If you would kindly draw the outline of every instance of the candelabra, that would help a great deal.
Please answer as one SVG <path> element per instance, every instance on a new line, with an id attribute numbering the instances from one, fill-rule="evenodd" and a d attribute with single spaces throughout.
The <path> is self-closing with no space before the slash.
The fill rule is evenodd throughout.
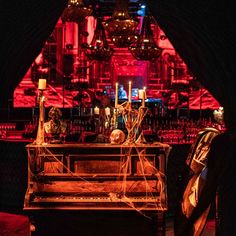
<path id="1" fill-rule="evenodd" d="M 113 129 L 113 130 L 118 128 L 118 123 L 119 109 L 118 108 L 114 108 L 113 113 L 113 115 L 110 120 L 111 120 L 111 129 Z"/>
<path id="2" fill-rule="evenodd" d="M 129 90 L 128 97 L 128 101 L 123 103 L 123 104 L 118 105 L 118 81 L 115 85 L 115 106 L 112 118 L 110 119 L 111 125 L 110 127 L 115 130 L 116 129 L 117 129 L 118 124 L 117 126 L 118 116 L 122 116 L 127 132 L 127 137 L 125 142 L 123 143 L 125 144 L 142 143 L 146 142 L 141 127 L 142 122 L 144 118 L 148 111 L 148 109 L 145 105 L 146 93 L 145 87 L 141 90 L 139 91 L 140 95 L 141 100 L 142 98 L 142 103 L 139 109 L 133 109 L 132 106 L 132 83 L 133 82 L 129 81 L 128 86 L 128 92 Z M 137 137 L 140 132 L 140 134 L 137 140 Z"/>
<path id="3" fill-rule="evenodd" d="M 126 128 L 128 133 L 127 136 L 126 140 L 124 144 L 145 143 L 146 141 L 144 137 L 141 125 L 144 118 L 147 113 L 148 109 L 148 108 L 144 106 L 140 106 L 138 110 L 136 109 L 132 109 L 131 105 L 132 104 L 128 102 L 126 107 L 122 113 L 125 125 Z"/>
<path id="4" fill-rule="evenodd" d="M 109 107 L 104 108 L 100 108 L 96 107 L 94 109 L 95 113 L 94 111 L 95 130 L 96 133 L 99 137 L 100 138 L 102 137 L 105 143 L 109 138 L 110 133 L 112 126 L 112 121 L 111 123 L 112 118 Z"/>
<path id="5" fill-rule="evenodd" d="M 146 143 L 146 140 L 144 136 L 142 126 L 142 122 L 148 111 L 148 108 L 143 106 L 142 105 L 139 109 L 138 115 L 138 119 L 139 123 L 138 124 L 138 128 L 139 126 L 141 130 L 140 131 L 139 137 L 136 139 L 135 143 L 137 144 Z"/>

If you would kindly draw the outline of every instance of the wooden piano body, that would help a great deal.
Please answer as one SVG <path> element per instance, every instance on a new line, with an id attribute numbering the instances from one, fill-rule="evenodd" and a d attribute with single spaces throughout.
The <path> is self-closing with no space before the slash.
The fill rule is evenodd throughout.
<path id="1" fill-rule="evenodd" d="M 166 164 L 170 146 L 161 143 L 153 144 L 125 145 L 113 145 L 106 143 L 86 143 L 84 144 L 54 144 L 40 145 L 28 144 L 26 147 L 28 154 L 28 188 L 25 196 L 24 209 L 34 211 L 45 209 L 70 210 L 127 210 L 150 211 L 167 211 L 166 172 Z"/>

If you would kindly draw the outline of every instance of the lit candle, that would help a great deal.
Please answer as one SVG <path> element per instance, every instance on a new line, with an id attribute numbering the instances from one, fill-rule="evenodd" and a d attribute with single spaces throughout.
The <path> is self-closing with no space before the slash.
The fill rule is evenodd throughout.
<path id="1" fill-rule="evenodd" d="M 41 90 L 45 90 L 46 88 L 46 79 L 39 79 L 38 85 L 38 89 Z"/>
<path id="2" fill-rule="evenodd" d="M 138 98 L 141 99 L 143 98 L 143 89 L 139 89 L 138 92 Z"/>
<path id="3" fill-rule="evenodd" d="M 96 106 L 94 109 L 94 113 L 95 115 L 99 115 L 99 108 Z"/>
<path id="4" fill-rule="evenodd" d="M 108 117 L 110 114 L 110 109 L 111 108 L 107 107 L 105 109 L 105 113 Z"/>
<path id="5" fill-rule="evenodd" d="M 146 91 L 146 88 L 144 87 L 142 91 L 143 95 L 142 96 L 142 106 L 145 107 Z"/>
<path id="6" fill-rule="evenodd" d="M 118 102 L 118 83 L 116 83 L 115 86 L 115 108 L 117 108 Z"/>
<path id="7" fill-rule="evenodd" d="M 146 100 L 146 87 L 143 87 L 145 98 Z"/>
<path id="8" fill-rule="evenodd" d="M 131 81 L 129 81 L 129 88 L 128 101 L 129 102 L 131 103 L 131 93 L 132 95 L 131 90 Z"/>

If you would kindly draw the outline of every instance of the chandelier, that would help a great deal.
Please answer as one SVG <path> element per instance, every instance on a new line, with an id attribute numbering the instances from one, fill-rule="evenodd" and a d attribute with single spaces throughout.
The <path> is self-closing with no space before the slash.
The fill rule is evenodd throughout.
<path id="1" fill-rule="evenodd" d="M 115 8 L 112 17 L 104 22 L 104 26 L 108 33 L 113 43 L 118 47 L 127 47 L 133 43 L 137 39 L 137 35 L 135 33 L 136 28 L 138 25 L 138 21 L 135 19 L 131 18 L 128 12 L 128 0 L 116 0 L 115 4 Z"/>
<path id="2" fill-rule="evenodd" d="M 92 14 L 92 8 L 85 6 L 85 3 L 84 5 L 83 0 L 68 0 L 68 2 L 67 6 L 64 10 L 61 17 L 63 23 L 64 22 L 78 22 L 80 21 L 86 17 Z"/>
<path id="3" fill-rule="evenodd" d="M 98 16 L 97 21 L 96 27 L 95 29 L 93 38 L 90 44 L 83 44 L 82 47 L 85 48 L 85 53 L 89 60 L 108 61 L 112 55 L 114 50 L 110 47 L 109 46 L 106 38 L 105 31 L 105 30 L 102 24 L 102 18 Z"/>
<path id="4" fill-rule="evenodd" d="M 158 47 L 153 37 L 153 33 L 151 27 L 151 16 L 147 16 L 144 16 L 142 25 L 141 32 L 139 36 L 137 41 L 129 47 L 129 49 L 133 56 L 138 60 L 153 60 L 159 57 L 161 57 L 160 56 L 162 52 L 162 48 Z"/>

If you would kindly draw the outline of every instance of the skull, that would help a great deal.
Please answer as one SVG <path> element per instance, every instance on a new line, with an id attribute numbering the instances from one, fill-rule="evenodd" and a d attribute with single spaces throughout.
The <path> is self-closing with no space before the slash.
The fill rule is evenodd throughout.
<path id="1" fill-rule="evenodd" d="M 213 114 L 214 116 L 215 121 L 220 124 L 223 124 L 224 122 L 224 108 L 223 107 L 219 107 L 218 110 L 214 110 Z"/>
<path id="2" fill-rule="evenodd" d="M 119 129 L 114 129 L 116 130 L 113 130 L 110 136 L 110 137 L 111 144 L 121 144 L 123 143 L 125 139 L 125 135 L 123 131 Z"/>

